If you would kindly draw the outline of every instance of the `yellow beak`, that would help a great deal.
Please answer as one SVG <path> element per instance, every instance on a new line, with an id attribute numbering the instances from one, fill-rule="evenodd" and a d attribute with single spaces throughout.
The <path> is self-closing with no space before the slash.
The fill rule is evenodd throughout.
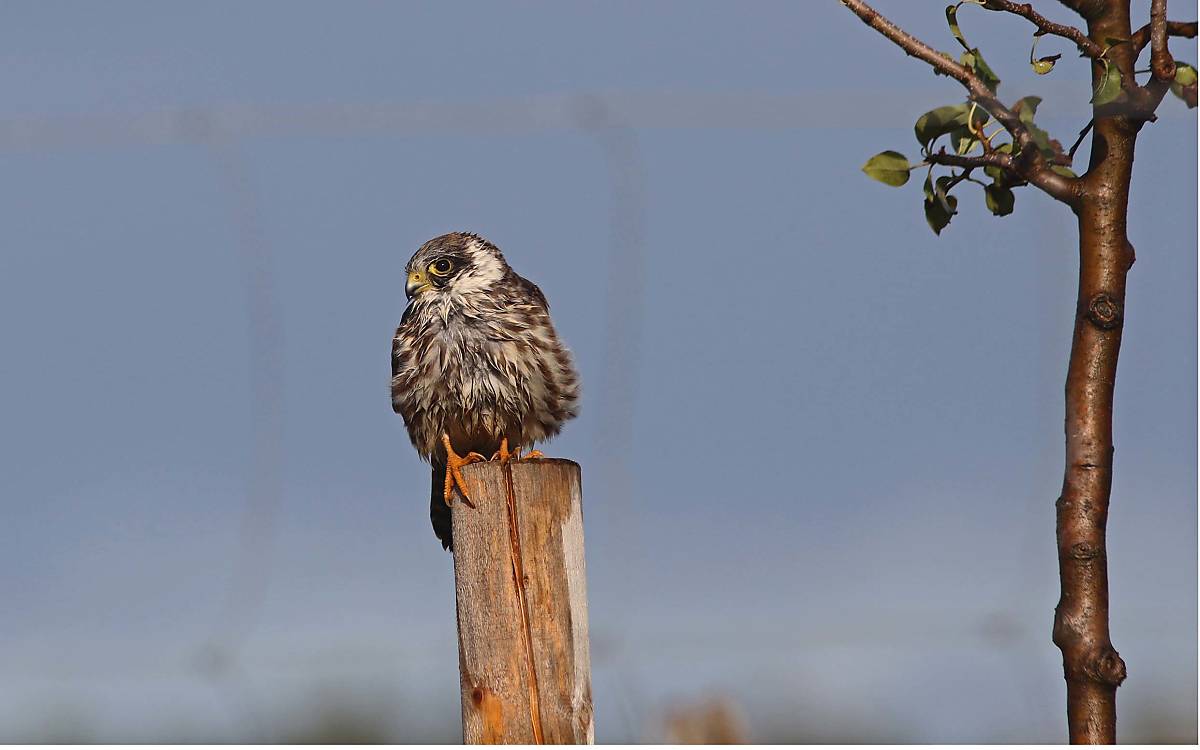
<path id="1" fill-rule="evenodd" d="M 421 293 L 429 289 L 431 285 L 425 273 L 420 271 L 409 272 L 405 289 L 406 297 L 410 299 L 416 295 Z"/>

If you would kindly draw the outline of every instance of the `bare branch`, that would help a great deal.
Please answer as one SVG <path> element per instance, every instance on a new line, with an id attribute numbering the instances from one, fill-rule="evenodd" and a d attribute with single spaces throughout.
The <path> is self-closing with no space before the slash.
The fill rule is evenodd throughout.
<path id="1" fill-rule="evenodd" d="M 861 0 L 842 0 L 842 2 L 866 24 L 877 31 L 900 47 L 908 55 L 923 60 L 938 71 L 957 80 L 970 90 L 973 82 L 986 90 L 985 86 L 973 74 L 968 68 L 956 62 L 948 56 L 933 49 L 894 24 Z"/>
<path id="2" fill-rule="evenodd" d="M 1177 67 L 1168 47 L 1168 38 L 1172 36 L 1194 38 L 1197 34 L 1197 22 L 1173 22 L 1166 20 L 1166 0 L 1152 0 L 1150 22 L 1130 36 L 1135 58 L 1149 44 L 1151 48 L 1151 78 L 1145 85 L 1128 92 L 1131 116 L 1148 121 L 1155 121 L 1155 112 L 1173 82 Z"/>
<path id="3" fill-rule="evenodd" d="M 1037 147 L 1031 144 L 1027 148 L 1023 148 L 1021 152 L 1014 160 L 1012 171 L 1020 177 L 1054 198 L 1071 206 L 1076 206 L 1083 196 L 1083 184 L 1079 179 L 1055 171 L 1045 164 Z M 1035 155 L 1035 163 L 1031 166 L 1025 156 L 1030 153 Z"/>
<path id="4" fill-rule="evenodd" d="M 945 54 L 937 51 L 901 29 L 862 0 L 841 0 L 851 10 L 865 23 L 892 41 L 908 55 L 922 60 L 938 71 L 960 82 L 968 91 L 970 99 L 977 102 L 1011 132 L 1013 127 L 1024 129 L 1019 117 L 1002 105 L 983 82 L 967 67 L 956 62 Z"/>
<path id="5" fill-rule="evenodd" d="M 1086 136 L 1093 129 L 1095 120 L 1091 119 L 1079 133 L 1078 138 L 1070 148 L 1068 152 L 1068 157 L 1073 161 L 1076 152 Z"/>
<path id="6" fill-rule="evenodd" d="M 1166 34 L 1172 37 L 1193 38 L 1197 36 L 1198 25 L 1197 21 L 1188 22 L 1172 21 L 1166 21 Z M 1131 42 L 1135 50 L 1135 54 L 1139 54 L 1150 42 L 1151 26 L 1147 24 L 1134 33 L 1131 37 Z"/>
<path id="7" fill-rule="evenodd" d="M 1014 150 L 1020 154 L 1011 160 L 1007 168 L 1020 178 L 1044 191 L 1053 197 L 1070 205 L 1075 205 L 1080 196 L 1081 186 L 1079 180 L 1054 172 L 1046 162 L 1029 131 L 1016 113 L 1004 106 L 982 80 L 969 68 L 956 62 L 945 54 L 935 50 L 897 26 L 862 0 L 841 0 L 844 4 L 866 24 L 893 42 L 907 54 L 925 62 L 936 70 L 958 81 L 967 89 L 968 99 L 978 104 L 1000 123 L 1013 139 Z M 938 158 L 948 158 L 950 154 L 938 154 Z"/>
<path id="8" fill-rule="evenodd" d="M 928 154 L 925 159 L 925 163 L 938 165 L 964 168 L 968 170 L 978 168 L 993 166 L 1008 170 L 1013 169 L 1013 157 L 1008 154 L 995 151 L 979 155 L 963 155 L 947 153 L 944 149 L 936 153 Z"/>
<path id="9" fill-rule="evenodd" d="M 958 81 L 967 89 L 971 99 L 976 101 L 1011 132 L 1007 119 L 1016 127 L 1022 127 L 1019 118 L 999 102 L 983 82 L 967 67 L 956 62 L 948 56 L 935 50 L 898 27 L 862 0 L 843 0 L 841 1 L 865 23 L 892 41 L 908 55 L 923 60 L 936 70 Z"/>
<path id="10" fill-rule="evenodd" d="M 1075 43 L 1083 56 L 1098 60 L 1105 56 L 1106 48 L 1094 41 L 1081 30 L 1073 26 L 1053 22 L 1035 11 L 1029 3 L 1021 3 L 1010 0 L 986 0 L 983 7 L 989 10 L 1005 11 L 1025 18 L 1038 27 L 1038 33 L 1062 37 Z M 1144 111 L 1147 105 L 1135 81 L 1130 77 L 1122 77 L 1121 82 L 1122 89 L 1127 92 L 1131 101 L 1140 103 L 1138 109 Z"/>
<path id="11" fill-rule="evenodd" d="M 1086 57 L 1099 58 L 1104 52 L 1103 47 L 1092 40 L 1081 30 L 1073 26 L 1055 23 L 1035 11 L 1029 3 L 1020 3 L 1009 0 L 987 0 L 983 7 L 989 10 L 1005 11 L 1026 18 L 1039 29 L 1039 33 L 1062 37 L 1073 42 Z"/>
<path id="12" fill-rule="evenodd" d="M 1166 0 L 1151 0 L 1150 26 L 1151 46 L 1151 68 L 1154 78 L 1160 81 L 1169 81 L 1173 79 L 1175 74 L 1175 63 L 1168 48 L 1167 37 Z"/>
<path id="13" fill-rule="evenodd" d="M 1139 116 L 1150 122 L 1155 122 L 1157 118 L 1155 112 L 1169 90 L 1174 77 L 1173 70 L 1170 78 L 1160 78 L 1154 75 L 1142 88 L 1142 93 L 1139 99 L 1139 106 L 1135 111 L 1135 116 Z M 1171 60 L 1172 70 L 1176 66 Z"/>

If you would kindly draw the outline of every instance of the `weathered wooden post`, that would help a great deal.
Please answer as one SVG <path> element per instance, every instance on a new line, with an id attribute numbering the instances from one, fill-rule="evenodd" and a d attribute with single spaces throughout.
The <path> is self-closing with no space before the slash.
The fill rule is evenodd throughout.
<path id="1" fill-rule="evenodd" d="M 458 501 L 453 508 L 454 562 L 457 604 L 463 734 L 465 744 L 589 744 L 594 743 L 580 466 L 565 459 L 538 459 L 508 463 L 490 462 L 473 464 L 463 471 L 475 508 Z"/>

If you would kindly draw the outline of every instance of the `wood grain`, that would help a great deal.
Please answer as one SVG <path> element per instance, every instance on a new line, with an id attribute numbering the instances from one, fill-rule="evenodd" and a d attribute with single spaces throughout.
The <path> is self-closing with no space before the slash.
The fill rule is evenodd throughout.
<path id="1" fill-rule="evenodd" d="M 580 469 L 574 462 L 561 459 L 524 460 L 503 467 L 498 462 L 476 463 L 463 471 L 476 509 L 457 502 L 453 508 L 454 556 L 457 603 L 464 742 L 475 744 L 589 744 L 594 743 Z"/>

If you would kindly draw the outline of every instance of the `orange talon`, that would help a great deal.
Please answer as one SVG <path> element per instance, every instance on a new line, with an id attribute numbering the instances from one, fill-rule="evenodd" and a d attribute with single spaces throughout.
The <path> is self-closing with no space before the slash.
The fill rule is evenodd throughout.
<path id="1" fill-rule="evenodd" d="M 451 507 L 454 489 L 457 486 L 460 495 L 467 506 L 472 508 L 476 507 L 471 500 L 461 471 L 462 467 L 480 461 L 486 461 L 485 457 L 475 452 L 471 452 L 464 456 L 457 455 L 452 448 L 450 440 L 447 434 L 443 434 L 442 442 L 447 454 L 444 490 L 444 502 Z"/>
<path id="2" fill-rule="evenodd" d="M 509 442 L 507 437 L 503 437 L 498 451 L 494 453 L 491 459 L 493 461 L 499 460 L 502 464 L 506 464 L 511 461 L 516 461 L 545 458 L 544 454 L 536 449 L 522 455 L 520 446 L 515 447 L 513 450 L 509 451 Z"/>
<path id="3" fill-rule="evenodd" d="M 509 450 L 507 437 L 503 437 L 498 451 L 490 459 L 494 461 L 499 460 L 502 465 L 507 463 L 515 455 L 509 451 Z"/>

